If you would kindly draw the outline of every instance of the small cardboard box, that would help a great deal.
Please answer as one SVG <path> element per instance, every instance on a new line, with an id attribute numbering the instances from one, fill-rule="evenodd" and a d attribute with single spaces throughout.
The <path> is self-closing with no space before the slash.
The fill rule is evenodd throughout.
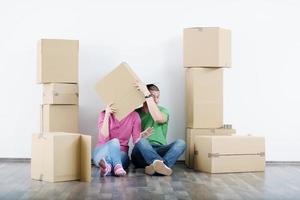
<path id="1" fill-rule="evenodd" d="M 185 28 L 183 34 L 183 61 L 185 67 L 231 67 L 231 34 L 230 30 L 225 29 L 217 27 L 195 27 L 193 28 Z"/>
<path id="2" fill-rule="evenodd" d="M 49 39 L 41 39 L 38 43 L 38 52 L 37 59 L 38 57 L 37 82 L 40 83 L 78 83 L 78 63 L 79 41 L 77 40 Z"/>
<path id="3" fill-rule="evenodd" d="M 195 136 L 194 169 L 197 170 L 212 173 L 222 173 L 241 172 L 245 172 L 264 171 L 265 167 L 265 142 L 264 137 L 244 136 Z"/>
<path id="4" fill-rule="evenodd" d="M 223 68 L 186 68 L 186 107 L 187 121 L 186 123 L 188 128 L 218 128 L 222 127 L 223 123 Z"/>
<path id="5" fill-rule="evenodd" d="M 194 151 L 195 137 L 197 136 L 206 135 L 217 135 L 230 136 L 236 133 L 236 131 L 235 129 L 227 128 L 209 129 L 190 129 L 188 128 L 186 132 L 186 139 L 187 147 L 185 157 L 185 163 L 187 167 L 192 168 L 193 168 L 194 164 Z"/>
<path id="6" fill-rule="evenodd" d="M 79 112 L 78 105 L 41 105 L 41 132 L 66 132 L 75 133 L 79 132 Z"/>
<path id="7" fill-rule="evenodd" d="M 91 136 L 73 133 L 53 132 L 52 133 L 34 134 L 32 136 L 32 147 L 31 170 L 31 178 L 37 180 L 52 182 L 79 180 L 87 182 L 90 182 L 91 178 Z"/>
<path id="8" fill-rule="evenodd" d="M 135 81 L 139 79 L 127 63 L 123 62 L 116 68 L 106 76 L 99 81 L 97 83 L 95 88 L 97 92 L 105 104 L 114 103 L 113 105 L 118 111 L 114 114 L 118 120 L 122 120 L 125 117 L 131 112 L 142 105 L 145 100 L 144 95 L 139 91 L 137 89 L 134 85 Z"/>
<path id="9" fill-rule="evenodd" d="M 48 83 L 50 84 L 43 84 L 43 104 L 78 104 L 78 85 L 76 84 L 53 83 Z"/>

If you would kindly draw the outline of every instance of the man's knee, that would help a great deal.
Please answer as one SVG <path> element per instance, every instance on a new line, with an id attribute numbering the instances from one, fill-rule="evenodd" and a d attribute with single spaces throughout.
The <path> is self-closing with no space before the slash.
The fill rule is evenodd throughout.
<path id="1" fill-rule="evenodd" d="M 186 148 L 186 144 L 184 140 L 180 139 L 177 139 L 175 142 L 176 147 L 184 150 Z"/>
<path id="2" fill-rule="evenodd" d="M 147 139 L 143 138 L 142 138 L 134 145 L 138 147 L 140 146 L 144 146 L 149 143 Z"/>

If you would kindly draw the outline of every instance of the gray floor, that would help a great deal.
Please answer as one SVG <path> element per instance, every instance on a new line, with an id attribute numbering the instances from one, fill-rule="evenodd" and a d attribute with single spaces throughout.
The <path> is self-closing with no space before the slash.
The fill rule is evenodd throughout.
<path id="1" fill-rule="evenodd" d="M 97 169 L 93 168 L 92 174 L 93 178 L 91 183 L 87 183 L 74 181 L 70 182 L 52 183 L 34 181 L 30 179 L 30 163 L 26 162 L 16 162 L 0 161 L 0 199 L 99 199 L 150 199 L 154 200 L 163 199 L 258 199 L 300 199 L 300 165 L 294 164 L 268 164 L 265 173 L 251 173 L 217 174 L 214 175 L 196 172 L 190 169 L 185 168 L 184 164 L 177 164 L 171 177 L 153 176 L 153 177 L 145 175 L 141 169 L 136 170 L 131 168 L 128 176 L 120 178 L 113 177 L 99 178 Z"/>

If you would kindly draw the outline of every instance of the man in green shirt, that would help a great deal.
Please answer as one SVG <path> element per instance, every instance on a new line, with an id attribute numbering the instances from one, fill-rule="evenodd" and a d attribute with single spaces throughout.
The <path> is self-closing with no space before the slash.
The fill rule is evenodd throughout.
<path id="1" fill-rule="evenodd" d="M 141 122 L 142 130 L 145 130 L 151 126 L 153 130 L 151 135 L 143 136 L 135 145 L 133 149 L 131 157 L 133 164 L 137 167 L 145 167 L 145 174 L 152 175 L 156 173 L 163 175 L 172 175 L 172 168 L 176 162 L 178 158 L 182 155 L 186 147 L 186 145 L 184 141 L 180 139 L 175 140 L 172 144 L 167 144 L 166 138 L 168 129 L 169 115 L 168 111 L 164 107 L 158 106 L 160 95 L 159 89 L 156 85 L 152 84 L 145 85 L 145 84 L 141 82 L 137 82 L 136 85 L 138 90 L 144 94 L 146 100 L 142 107 L 137 110 L 141 118 Z"/>

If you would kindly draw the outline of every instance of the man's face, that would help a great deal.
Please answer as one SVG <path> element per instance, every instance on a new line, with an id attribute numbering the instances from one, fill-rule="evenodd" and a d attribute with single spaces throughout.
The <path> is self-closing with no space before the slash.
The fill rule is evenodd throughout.
<path id="1" fill-rule="evenodd" d="M 149 91 L 154 100 L 154 101 L 157 105 L 159 103 L 160 95 L 160 91 L 155 91 L 151 90 Z"/>

